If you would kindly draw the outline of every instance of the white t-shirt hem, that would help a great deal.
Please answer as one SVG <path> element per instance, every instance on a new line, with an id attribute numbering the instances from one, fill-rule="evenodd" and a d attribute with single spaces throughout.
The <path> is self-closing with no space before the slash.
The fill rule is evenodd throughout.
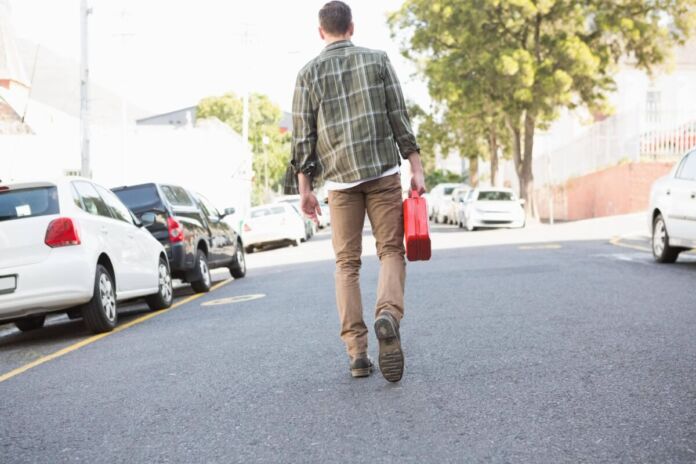
<path id="1" fill-rule="evenodd" d="M 330 181 L 325 181 L 325 188 L 329 191 L 344 190 L 352 188 L 364 183 L 386 177 L 396 174 L 400 172 L 400 168 L 397 164 L 397 166 L 393 167 L 379 175 L 364 179 L 355 182 L 347 183 L 342 183 Z"/>

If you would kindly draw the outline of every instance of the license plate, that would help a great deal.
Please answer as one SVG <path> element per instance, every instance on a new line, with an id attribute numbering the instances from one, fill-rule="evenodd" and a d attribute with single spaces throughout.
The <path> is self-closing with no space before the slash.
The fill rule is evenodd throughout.
<path id="1" fill-rule="evenodd" d="M 0 294 L 6 293 L 10 293 L 14 292 L 16 288 L 17 280 L 16 276 L 5 276 L 0 278 Z"/>

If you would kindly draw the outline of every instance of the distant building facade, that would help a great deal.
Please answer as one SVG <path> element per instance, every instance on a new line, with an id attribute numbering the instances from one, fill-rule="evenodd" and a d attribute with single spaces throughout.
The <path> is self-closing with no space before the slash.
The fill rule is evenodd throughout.
<path id="1" fill-rule="evenodd" d="M 197 117 L 197 106 L 192 106 L 170 112 L 151 116 L 135 120 L 138 126 L 161 126 L 184 127 L 191 127 L 195 126 Z"/>

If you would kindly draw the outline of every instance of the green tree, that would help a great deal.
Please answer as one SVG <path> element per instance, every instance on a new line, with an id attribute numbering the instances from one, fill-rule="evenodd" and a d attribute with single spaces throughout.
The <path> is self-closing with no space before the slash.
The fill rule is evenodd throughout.
<path id="1" fill-rule="evenodd" d="M 390 16 L 389 21 L 393 33 L 404 37 L 403 54 L 419 64 L 421 73 L 427 78 L 431 97 L 449 111 L 472 116 L 483 111 L 496 121 L 495 129 L 503 122 L 510 140 L 512 155 L 520 182 L 520 196 L 527 200 L 528 214 L 533 208 L 533 182 L 532 163 L 535 130 L 553 121 L 561 108 L 586 107 L 593 111 L 608 112 L 607 95 L 615 89 L 613 75 L 621 58 L 632 60 L 636 66 L 649 72 L 667 59 L 674 45 L 683 43 L 693 30 L 696 19 L 696 0 L 432 0 L 406 0 L 401 9 Z M 469 119 L 456 116 L 463 123 Z"/>
<path id="2" fill-rule="evenodd" d="M 253 201 L 255 205 L 268 200 L 272 191 L 277 190 L 281 185 L 290 155 L 290 134 L 280 132 L 279 126 L 282 116 L 282 110 L 265 95 L 255 93 L 250 95 L 249 106 L 249 142 L 253 155 L 253 169 L 254 173 L 253 192 Z M 197 109 L 197 118 L 215 117 L 227 124 L 238 133 L 242 134 L 243 104 L 242 97 L 231 92 L 219 97 L 208 97 L 201 100 Z"/>

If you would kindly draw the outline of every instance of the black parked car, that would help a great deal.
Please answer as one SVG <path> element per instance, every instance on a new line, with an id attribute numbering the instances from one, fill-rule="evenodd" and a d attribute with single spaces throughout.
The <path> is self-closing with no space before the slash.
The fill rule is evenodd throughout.
<path id="1" fill-rule="evenodd" d="M 119 187 L 112 190 L 131 211 L 140 219 L 147 215 L 148 222 L 154 221 L 147 228 L 163 245 L 167 253 L 173 278 L 178 278 L 191 284 L 193 290 L 200 293 L 209 291 L 211 285 L 210 268 L 227 267 L 234 278 L 243 278 L 246 273 L 244 247 L 240 236 L 226 223 L 222 219 L 226 216 L 234 213 L 234 208 L 228 208 L 221 214 L 206 198 L 175 185 L 149 183 L 140 185 Z"/>

